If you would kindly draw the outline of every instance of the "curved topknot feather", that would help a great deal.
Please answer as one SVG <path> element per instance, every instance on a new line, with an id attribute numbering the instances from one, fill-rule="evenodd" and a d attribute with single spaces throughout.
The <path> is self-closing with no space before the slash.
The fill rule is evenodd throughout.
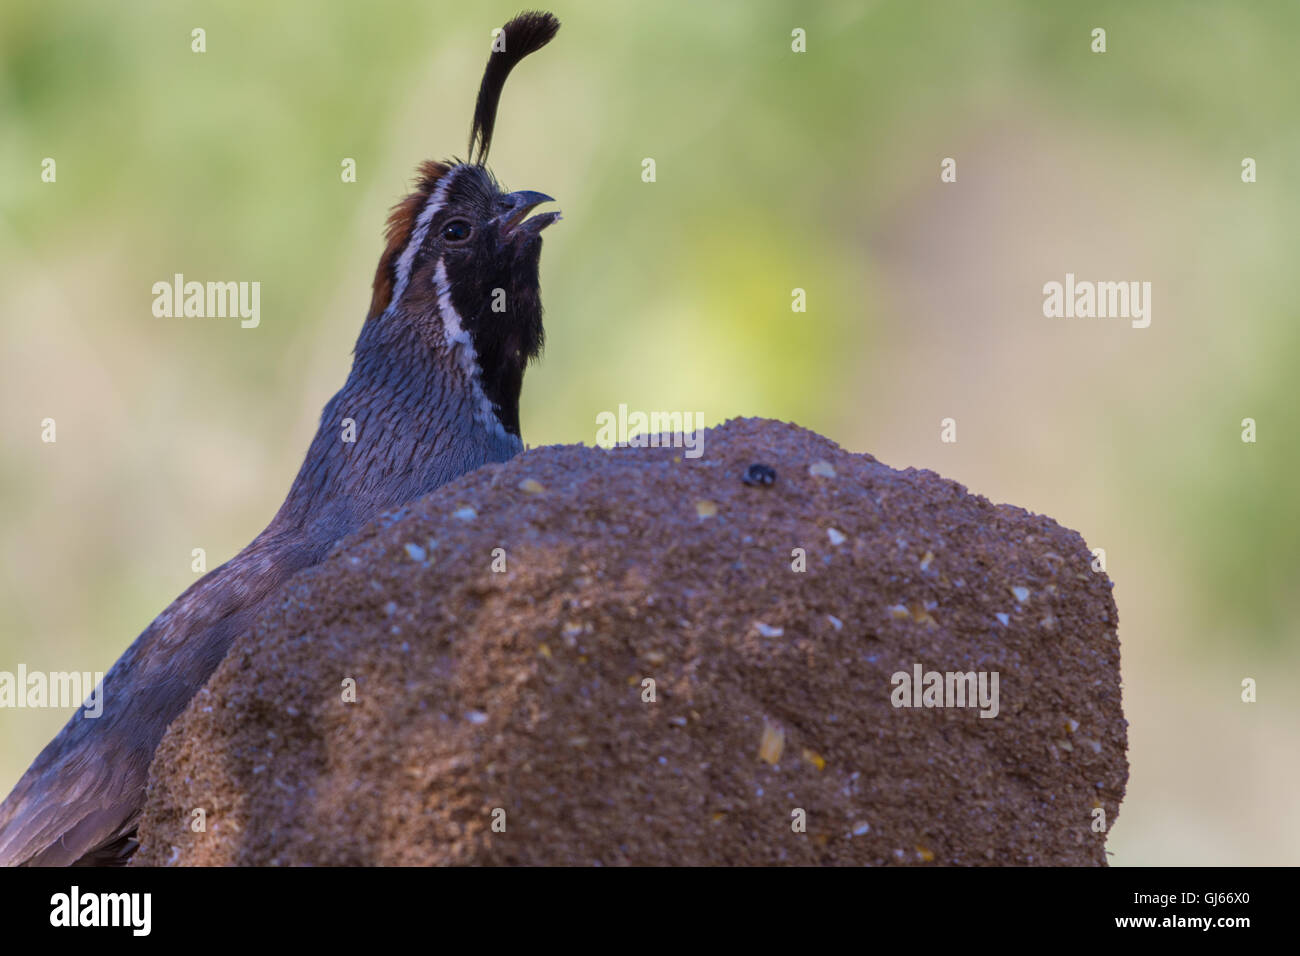
<path id="1" fill-rule="evenodd" d="M 558 19 L 549 12 L 531 11 L 520 14 L 506 24 L 494 41 L 478 94 L 471 132 L 469 148 L 469 162 L 481 165 L 485 162 L 490 147 L 499 101 L 504 84 L 513 67 L 523 58 L 545 46 L 556 34 L 560 26 Z"/>

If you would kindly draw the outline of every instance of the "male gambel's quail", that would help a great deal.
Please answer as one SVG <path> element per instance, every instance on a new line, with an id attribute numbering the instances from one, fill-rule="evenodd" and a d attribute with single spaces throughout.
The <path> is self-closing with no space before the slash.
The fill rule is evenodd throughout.
<path id="1" fill-rule="evenodd" d="M 376 273 L 370 309 L 356 344 L 352 370 L 343 388 L 325 406 L 317 434 L 285 501 L 268 527 L 235 557 L 197 582 L 151 623 L 103 679 L 104 714 L 89 720 L 81 709 L 37 758 L 0 807 L 0 865 L 121 864 L 132 855 L 151 759 L 165 731 L 288 577 L 323 560 L 333 544 L 387 509 L 398 507 L 485 463 L 506 460 L 522 450 L 517 406 L 526 364 L 541 351 L 543 331 L 538 272 L 542 230 L 559 216 L 554 212 L 524 218 L 549 197 L 537 192 L 503 192 L 485 167 L 502 86 L 515 64 L 550 41 L 560 25 L 550 13 L 522 13 L 497 36 L 480 86 L 466 162 L 425 162 L 419 170 L 418 188 L 395 208 L 388 221 L 387 244 Z M 354 420 L 355 441 L 345 441 L 345 418 Z"/>

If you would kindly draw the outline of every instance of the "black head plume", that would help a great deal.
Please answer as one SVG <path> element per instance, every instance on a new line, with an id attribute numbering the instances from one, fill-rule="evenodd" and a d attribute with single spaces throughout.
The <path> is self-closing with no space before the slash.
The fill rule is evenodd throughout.
<path id="1" fill-rule="evenodd" d="M 469 150 L 469 161 L 480 165 L 484 163 L 490 147 L 499 101 L 504 84 L 514 66 L 525 57 L 543 47 L 555 36 L 561 23 L 549 12 L 522 12 L 504 26 L 501 34 L 495 38 L 478 94 L 471 132 Z"/>

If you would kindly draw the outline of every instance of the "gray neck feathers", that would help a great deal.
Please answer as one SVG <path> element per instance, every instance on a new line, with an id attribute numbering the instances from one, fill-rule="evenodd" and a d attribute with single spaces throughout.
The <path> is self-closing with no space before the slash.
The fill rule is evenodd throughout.
<path id="1" fill-rule="evenodd" d="M 391 309 L 363 326 L 348 381 L 325 407 L 316 437 L 281 509 L 264 534 L 304 532 L 321 545 L 353 532 L 383 511 L 397 507 L 487 463 L 506 460 L 523 450 L 519 438 L 506 432 L 494 417 L 484 416 L 478 387 L 454 349 L 432 348 L 409 317 Z"/>

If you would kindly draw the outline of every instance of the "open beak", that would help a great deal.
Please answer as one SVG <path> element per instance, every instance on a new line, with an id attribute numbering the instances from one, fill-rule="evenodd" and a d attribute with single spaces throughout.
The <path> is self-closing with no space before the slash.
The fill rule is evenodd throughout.
<path id="1" fill-rule="evenodd" d="M 543 193 L 534 191 L 517 191 L 502 196 L 500 201 L 505 205 L 505 209 L 495 219 L 504 238 L 511 238 L 520 233 L 534 236 L 547 226 L 561 217 L 558 211 L 545 213 L 526 219 L 529 213 L 538 205 L 545 202 L 555 202 L 553 198 Z"/>

